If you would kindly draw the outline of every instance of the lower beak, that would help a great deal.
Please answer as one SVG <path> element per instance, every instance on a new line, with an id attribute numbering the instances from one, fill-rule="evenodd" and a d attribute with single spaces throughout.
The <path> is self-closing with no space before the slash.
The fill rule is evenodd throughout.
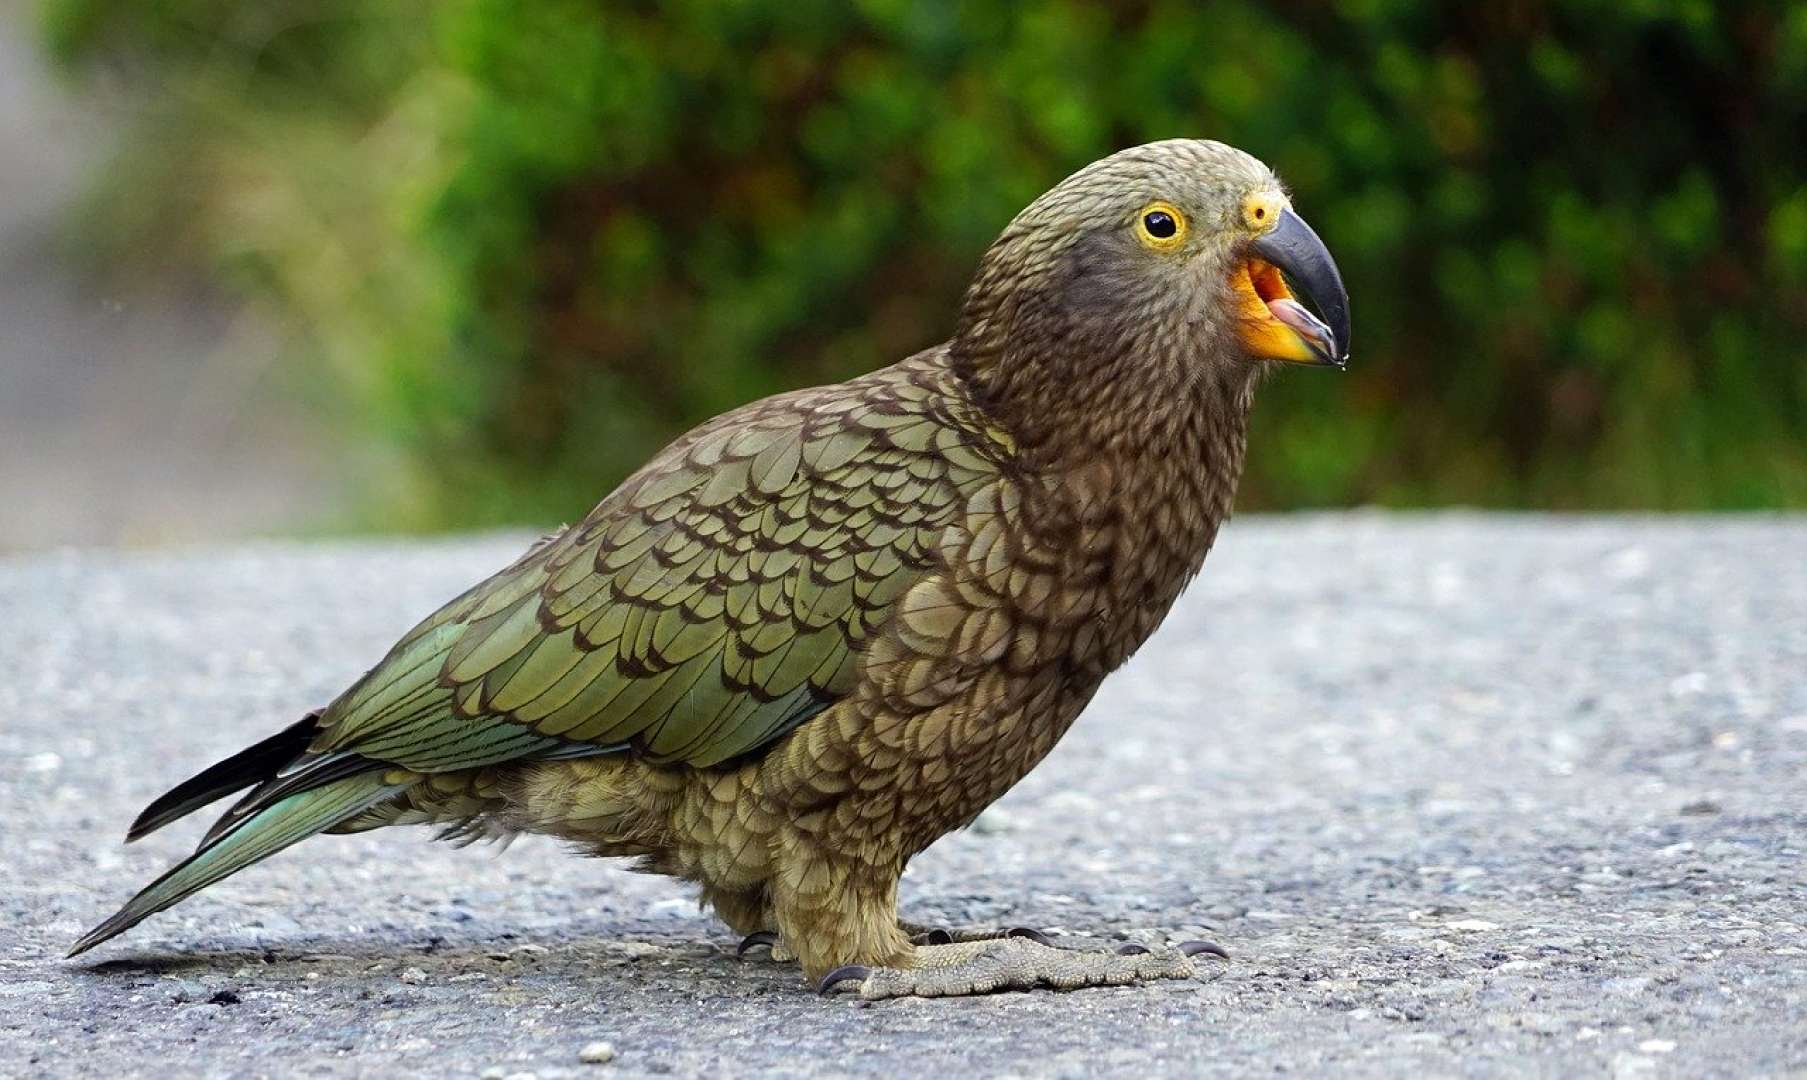
<path id="1" fill-rule="evenodd" d="M 1290 208 L 1280 210 L 1275 226 L 1252 242 L 1244 272 L 1245 280 L 1237 283 L 1243 295 L 1243 341 L 1254 357 L 1305 364 L 1344 367 L 1349 357 L 1350 323 L 1348 296 L 1333 257 L 1312 228 Z M 1306 304 L 1301 304 L 1292 291 L 1295 286 Z"/>

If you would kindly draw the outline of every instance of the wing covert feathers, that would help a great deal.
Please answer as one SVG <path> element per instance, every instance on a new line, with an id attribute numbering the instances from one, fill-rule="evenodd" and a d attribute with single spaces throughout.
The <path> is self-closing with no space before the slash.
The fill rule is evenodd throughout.
<path id="1" fill-rule="evenodd" d="M 635 747 L 650 759 L 711 766 L 756 750 L 851 691 L 857 653 L 891 617 L 893 604 L 933 561 L 941 532 L 972 492 L 996 475 L 1002 448 L 942 381 L 951 378 L 943 365 L 915 360 L 850 383 L 771 398 L 713 420 L 667 448 L 578 524 L 542 542 L 503 572 L 454 601 L 412 631 L 381 664 L 329 708 L 316 750 L 344 750 L 426 772 L 476 767 L 579 745 Z"/>

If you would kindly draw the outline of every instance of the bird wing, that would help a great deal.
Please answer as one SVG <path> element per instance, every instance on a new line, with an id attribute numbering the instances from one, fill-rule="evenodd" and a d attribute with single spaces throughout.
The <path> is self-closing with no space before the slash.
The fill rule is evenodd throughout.
<path id="1" fill-rule="evenodd" d="M 969 493 L 996 476 L 1004 445 L 952 386 L 941 365 L 912 361 L 852 382 L 768 399 L 719 418 L 675 442 L 576 525 L 535 545 L 520 560 L 422 621 L 386 658 L 325 711 L 315 753 L 351 753 L 425 772 L 467 768 L 518 758 L 569 756 L 633 747 L 653 760 L 710 766 L 758 749 L 852 690 L 859 650 L 888 619 L 894 600 L 933 563 L 941 532 Z"/>
<path id="2" fill-rule="evenodd" d="M 904 630 L 939 640 L 946 604 L 897 602 L 935 567 L 949 525 L 996 480 L 1009 445 L 960 394 L 941 358 L 933 352 L 854 382 L 769 399 L 712 421 L 667 448 L 581 522 L 534 545 L 519 560 L 422 621 L 372 670 L 321 712 L 201 773 L 150 805 L 131 829 L 136 837 L 226 795 L 251 787 L 208 831 L 197 850 L 74 944 L 74 956 L 195 892 L 314 833 L 358 824 L 362 814 L 435 773 L 524 759 L 544 760 L 633 749 L 659 761 L 713 765 L 756 750 L 851 691 L 861 648 L 890 620 L 894 605 L 933 630 Z"/>

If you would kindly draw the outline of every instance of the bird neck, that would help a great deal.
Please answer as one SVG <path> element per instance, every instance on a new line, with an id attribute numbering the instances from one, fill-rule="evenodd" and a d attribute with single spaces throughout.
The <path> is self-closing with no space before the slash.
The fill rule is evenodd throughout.
<path id="1" fill-rule="evenodd" d="M 1134 472 L 1119 478 L 1122 497 L 1139 502 L 1154 494 L 1178 497 L 1225 516 L 1243 467 L 1248 417 L 1261 368 L 1245 360 L 1172 356 L 1165 349 L 1143 354 L 1130 350 L 1069 355 L 1051 349 L 1006 356 L 998 352 L 966 349 L 957 340 L 951 347 L 951 364 L 974 402 L 1011 437 L 1019 464 L 1047 476 L 1076 475 L 1103 467 Z"/>
<path id="2" fill-rule="evenodd" d="M 1025 497 L 1023 526 L 1088 554 L 1088 566 L 1074 568 L 1077 577 L 1094 579 L 1102 634 L 1093 640 L 1097 655 L 1072 658 L 1101 675 L 1122 663 L 1153 630 L 1201 565 L 1231 507 L 1244 462 L 1248 416 L 1261 369 L 1243 360 L 1182 364 L 1151 356 L 1013 356 L 1009 363 L 979 364 L 955 347 L 951 360 L 976 403 L 1010 436 L 1016 447 L 1014 461 L 1035 482 L 1025 486 L 1045 498 Z"/>

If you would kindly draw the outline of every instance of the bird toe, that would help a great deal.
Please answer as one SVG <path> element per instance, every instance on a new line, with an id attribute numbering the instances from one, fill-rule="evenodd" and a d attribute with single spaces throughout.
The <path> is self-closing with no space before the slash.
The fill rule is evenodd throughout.
<path id="1" fill-rule="evenodd" d="M 846 982 L 863 983 L 871 974 L 871 969 L 865 965 L 851 964 L 838 967 L 827 973 L 818 984 L 817 990 L 820 995 L 827 996 L 840 984 Z"/>

